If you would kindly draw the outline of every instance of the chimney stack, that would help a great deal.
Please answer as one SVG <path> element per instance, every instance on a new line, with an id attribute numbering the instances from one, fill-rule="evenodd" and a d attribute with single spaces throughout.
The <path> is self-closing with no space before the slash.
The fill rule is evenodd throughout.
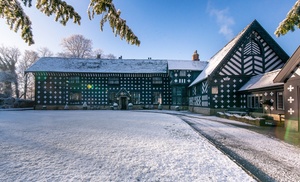
<path id="1" fill-rule="evenodd" d="M 194 61 L 199 61 L 200 60 L 199 57 L 199 53 L 198 55 L 197 51 L 196 49 L 192 57 L 193 62 Z"/>

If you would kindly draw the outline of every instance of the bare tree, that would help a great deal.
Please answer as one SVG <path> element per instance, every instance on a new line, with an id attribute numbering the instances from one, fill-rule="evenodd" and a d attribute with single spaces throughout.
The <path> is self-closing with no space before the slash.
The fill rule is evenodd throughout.
<path id="1" fill-rule="evenodd" d="M 64 52 L 62 53 L 58 53 L 61 54 L 59 55 L 64 57 L 79 58 L 84 58 L 91 57 L 92 53 L 92 40 L 86 38 L 82 35 L 73 35 L 69 37 L 63 39 L 61 44 L 63 48 Z"/>
<path id="2" fill-rule="evenodd" d="M 104 55 L 104 58 L 109 59 L 117 59 L 115 58 L 117 57 L 112 54 L 107 54 L 109 55 Z"/>
<path id="3" fill-rule="evenodd" d="M 53 56 L 53 52 L 48 48 L 46 47 L 42 47 L 38 49 L 39 58 L 40 57 L 52 57 Z"/>
<path id="4" fill-rule="evenodd" d="M 21 54 L 18 48 L 10 48 L 2 46 L 1 48 L 0 46 L 0 70 L 4 76 L 2 76 L 2 82 L 4 82 L 4 92 L 6 96 L 12 96 L 13 90 L 13 85 L 14 87 L 15 96 L 18 98 L 19 98 L 19 92 L 18 77 L 16 71 L 16 65 L 19 59 Z M 14 85 L 11 84 L 13 83 Z"/>
<path id="5" fill-rule="evenodd" d="M 39 57 L 39 55 L 36 51 L 32 51 L 26 50 L 23 57 L 18 64 L 18 70 L 19 86 L 21 91 L 20 98 L 22 97 L 25 99 L 27 99 L 29 95 L 30 96 L 32 100 L 32 98 L 34 90 L 34 79 L 33 75 L 29 73 L 25 74 L 24 75 L 25 70 L 29 68 Z"/>

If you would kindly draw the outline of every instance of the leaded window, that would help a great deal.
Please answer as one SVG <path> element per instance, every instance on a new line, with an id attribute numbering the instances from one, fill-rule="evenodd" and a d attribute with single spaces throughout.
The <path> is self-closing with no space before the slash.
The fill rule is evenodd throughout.
<path id="1" fill-rule="evenodd" d="M 153 104 L 161 104 L 162 102 L 162 96 L 161 92 L 153 92 Z"/>
<path id="2" fill-rule="evenodd" d="M 108 84 L 119 84 L 119 78 L 117 77 L 109 77 L 108 80 Z"/>
<path id="3" fill-rule="evenodd" d="M 187 92 L 185 88 L 183 87 L 173 87 L 172 92 L 172 104 L 175 105 L 186 105 L 187 103 Z"/>
<path id="4" fill-rule="evenodd" d="M 162 81 L 162 77 L 153 77 L 152 79 L 152 83 L 155 84 L 162 84 L 163 82 Z"/>
<path id="5" fill-rule="evenodd" d="M 81 101 L 82 96 L 80 92 L 71 92 L 69 98 L 69 99 L 71 102 L 74 101 Z"/>
<path id="6" fill-rule="evenodd" d="M 132 104 L 140 104 L 140 92 L 132 92 L 131 95 Z"/>
<path id="7" fill-rule="evenodd" d="M 110 92 L 108 96 L 109 98 L 108 97 L 109 104 L 114 104 L 112 103 L 116 102 L 116 92 Z"/>
<path id="8" fill-rule="evenodd" d="M 73 89 L 79 89 L 80 85 L 80 77 L 76 76 L 77 77 L 69 77 L 68 82 L 70 88 Z"/>
<path id="9" fill-rule="evenodd" d="M 284 105 L 283 92 L 277 92 L 277 101 L 276 106 L 277 104 L 277 110 L 284 110 Z"/>
<path id="10" fill-rule="evenodd" d="M 179 76 L 184 77 L 186 76 L 186 70 L 180 70 L 179 72 Z"/>
<path id="11" fill-rule="evenodd" d="M 261 102 L 262 98 L 262 94 L 256 94 L 254 95 L 248 95 L 247 98 L 247 104 L 248 108 L 253 108 L 257 109 L 258 108 L 262 108 L 262 104 Z"/>

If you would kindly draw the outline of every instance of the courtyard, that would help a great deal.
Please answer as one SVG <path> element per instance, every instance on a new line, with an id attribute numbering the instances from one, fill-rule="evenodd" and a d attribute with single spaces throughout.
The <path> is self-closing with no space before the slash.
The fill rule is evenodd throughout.
<path id="1" fill-rule="evenodd" d="M 256 181 L 225 155 L 217 149 L 206 139 L 200 135 L 178 117 L 161 113 L 156 113 L 129 111 L 46 111 L 38 111 L 30 110 L 26 111 L 0 111 L 0 181 Z"/>

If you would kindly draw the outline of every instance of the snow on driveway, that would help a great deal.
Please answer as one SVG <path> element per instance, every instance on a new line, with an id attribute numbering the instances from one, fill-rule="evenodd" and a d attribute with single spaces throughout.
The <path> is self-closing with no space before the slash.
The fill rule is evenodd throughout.
<path id="1" fill-rule="evenodd" d="M 236 125 L 248 125 L 248 124 L 212 116 L 203 116 L 195 117 L 181 116 L 181 118 L 185 120 L 203 135 L 208 138 L 217 145 L 228 151 L 229 150 L 233 157 L 237 160 L 239 159 L 248 162 L 244 165 L 262 181 L 279 181 L 300 182 L 300 148 L 289 144 L 272 137 L 239 127 Z"/>
<path id="2" fill-rule="evenodd" d="M 177 117 L 164 114 L 127 111 L 0 111 L 0 181 L 256 181 L 202 137 Z"/>

